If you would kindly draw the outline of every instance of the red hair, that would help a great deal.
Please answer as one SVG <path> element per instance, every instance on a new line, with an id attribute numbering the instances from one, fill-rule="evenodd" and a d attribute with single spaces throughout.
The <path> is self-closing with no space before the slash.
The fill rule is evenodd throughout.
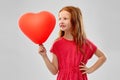
<path id="1" fill-rule="evenodd" d="M 70 13 L 71 15 L 71 20 L 72 28 L 72 32 L 71 33 L 77 46 L 77 49 L 78 47 L 81 51 L 82 49 L 81 50 L 82 45 L 86 42 L 86 35 L 84 29 L 83 20 L 81 10 L 77 7 L 69 6 L 65 6 L 67 7 L 63 7 L 59 12 L 60 13 L 62 11 L 66 11 Z M 64 35 L 64 31 L 60 30 L 59 33 L 59 37 L 65 36 Z"/>

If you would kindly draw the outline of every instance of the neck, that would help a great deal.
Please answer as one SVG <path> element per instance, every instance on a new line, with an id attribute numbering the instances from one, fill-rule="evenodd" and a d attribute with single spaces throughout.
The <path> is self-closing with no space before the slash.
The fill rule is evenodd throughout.
<path id="1" fill-rule="evenodd" d="M 69 40 L 73 40 L 73 37 L 71 33 L 65 32 L 64 36 L 63 37 Z"/>

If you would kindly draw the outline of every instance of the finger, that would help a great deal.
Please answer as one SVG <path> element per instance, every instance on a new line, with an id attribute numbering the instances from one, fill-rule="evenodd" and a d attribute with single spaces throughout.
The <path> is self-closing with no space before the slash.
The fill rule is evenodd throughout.
<path id="1" fill-rule="evenodd" d="M 81 65 L 78 67 L 83 68 L 86 66 Z"/>
<path id="2" fill-rule="evenodd" d="M 44 45 L 39 45 L 39 49 L 45 49 Z"/>
<path id="3" fill-rule="evenodd" d="M 87 69 L 86 68 L 82 68 L 78 70 L 82 71 L 82 74 L 86 74 L 87 73 Z"/>
<path id="4" fill-rule="evenodd" d="M 85 68 L 80 68 L 80 70 L 84 71 L 88 70 Z"/>
<path id="5" fill-rule="evenodd" d="M 40 53 L 44 52 L 44 50 L 40 49 L 39 52 Z"/>
<path id="6" fill-rule="evenodd" d="M 83 72 L 81 73 L 83 74 L 87 74 L 87 72 L 85 71 Z"/>
<path id="7" fill-rule="evenodd" d="M 39 52 L 44 52 L 45 48 L 41 46 L 39 48 Z"/>
<path id="8" fill-rule="evenodd" d="M 81 63 L 82 65 L 86 65 L 82 62 Z"/>
<path id="9" fill-rule="evenodd" d="M 39 46 L 43 46 L 43 44 L 39 44 Z"/>

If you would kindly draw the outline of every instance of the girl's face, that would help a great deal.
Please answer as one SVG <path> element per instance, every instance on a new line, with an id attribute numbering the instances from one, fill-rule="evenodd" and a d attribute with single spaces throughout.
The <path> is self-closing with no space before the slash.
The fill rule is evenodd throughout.
<path id="1" fill-rule="evenodd" d="M 68 12 L 63 10 L 63 11 L 60 12 L 58 17 L 59 19 L 59 25 L 61 30 L 64 31 L 71 31 L 71 26 L 72 28 L 71 21 L 71 14 Z"/>

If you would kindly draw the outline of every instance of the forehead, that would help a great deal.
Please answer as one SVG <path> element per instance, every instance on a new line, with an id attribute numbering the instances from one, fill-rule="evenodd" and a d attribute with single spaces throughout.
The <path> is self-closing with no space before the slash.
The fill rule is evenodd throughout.
<path id="1" fill-rule="evenodd" d="M 70 17 L 72 15 L 67 11 L 64 10 L 60 12 L 58 16 L 61 17 Z"/>

